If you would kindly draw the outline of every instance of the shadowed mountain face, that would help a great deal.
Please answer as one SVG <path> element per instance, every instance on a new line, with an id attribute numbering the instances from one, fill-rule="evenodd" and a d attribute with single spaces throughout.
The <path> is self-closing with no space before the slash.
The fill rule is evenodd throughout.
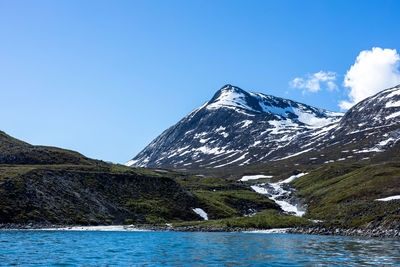
<path id="1" fill-rule="evenodd" d="M 176 124 L 163 133 L 127 164 L 129 166 L 160 167 L 189 169 L 244 166 L 255 163 L 282 160 L 300 155 L 305 156 L 321 152 L 319 156 L 319 162 L 349 159 L 359 160 L 393 147 L 400 138 L 400 85 L 383 91 L 358 103 L 345 114 L 331 112 L 289 100 L 257 93 L 249 93 L 237 87 L 226 85 L 216 93 L 211 100 L 195 110 Z M 308 157 L 308 161 L 314 161 L 318 158 Z"/>
<path id="2" fill-rule="evenodd" d="M 87 158 L 77 152 L 62 149 L 54 147 L 34 146 L 14 138 L 0 131 L 0 226 L 5 223 L 76 224 L 103 224 L 144 223 L 157 223 L 169 220 L 191 220 L 202 219 L 192 209 L 199 207 L 197 198 L 172 179 L 170 174 L 166 172 L 161 174 L 150 170 L 140 170 L 112 164 Z"/>
<path id="3" fill-rule="evenodd" d="M 311 132 L 323 126 L 338 122 L 343 114 L 326 111 L 293 101 L 285 99 L 258 93 L 249 93 L 235 86 L 227 85 L 216 92 L 212 99 L 194 111 L 163 133 L 126 165 L 131 166 L 186 168 L 219 167 L 245 165 L 257 162 L 270 160 L 284 148 L 295 141 L 298 136 Z"/>

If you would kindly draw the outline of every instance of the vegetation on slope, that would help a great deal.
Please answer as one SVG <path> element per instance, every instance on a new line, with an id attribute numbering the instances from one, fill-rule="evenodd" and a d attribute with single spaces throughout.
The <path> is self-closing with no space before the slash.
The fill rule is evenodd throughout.
<path id="1" fill-rule="evenodd" d="M 188 190 L 190 190 L 199 200 L 200 206 L 207 212 L 209 219 L 218 219 L 242 216 L 269 209 L 276 210 L 280 210 L 279 206 L 277 205 L 271 200 L 251 190 L 245 183 L 234 180 L 220 178 L 206 177 L 195 175 L 189 175 L 185 176 L 173 178 L 179 183 Z"/>
<path id="2" fill-rule="evenodd" d="M 368 161 L 354 162 L 344 161 L 327 164 L 299 163 L 295 158 L 282 161 L 248 166 L 233 169 L 201 170 L 202 175 L 196 175 L 194 170 L 190 172 L 172 171 L 159 169 L 133 168 L 89 159 L 76 152 L 56 148 L 33 146 L 13 138 L 0 131 L 0 223 L 45 223 L 74 225 L 121 224 L 162 224 L 173 221 L 176 226 L 192 225 L 209 227 L 274 228 L 312 225 L 309 219 L 322 220 L 327 227 L 361 228 L 395 228 L 400 226 L 400 201 L 381 202 L 376 199 L 400 194 L 400 164 L 397 159 L 400 146 L 396 146 Z M 244 175 L 255 174 L 273 175 L 272 181 L 283 179 L 300 172 L 310 173 L 292 182 L 297 191 L 297 195 L 308 205 L 305 219 L 283 214 L 280 209 L 274 202 L 263 196 L 252 191 L 249 186 L 253 181 L 240 183 L 237 179 Z M 203 221 L 191 208 L 203 208 L 211 220 Z"/>
<path id="3" fill-rule="evenodd" d="M 75 225 L 100 224 L 161 224 L 159 223 L 200 220 L 200 217 L 191 210 L 196 207 L 201 207 L 207 212 L 210 219 L 230 218 L 227 222 L 232 225 L 241 216 L 262 211 L 274 211 L 268 216 L 275 219 L 280 209 L 273 201 L 252 191 L 246 184 L 233 180 L 206 177 L 173 171 L 161 170 L 152 170 L 144 168 L 131 168 L 89 159 L 76 152 L 55 148 L 30 145 L 0 132 L 0 223 L 45 223 Z M 258 215 L 246 223 L 251 221 L 250 226 L 259 225 L 268 226 L 254 220 L 262 221 L 265 216 Z M 237 224 L 244 226 L 244 222 L 238 220 Z"/>
<path id="4" fill-rule="evenodd" d="M 213 219 L 220 218 L 227 218 L 247 215 L 263 210 L 269 209 L 280 210 L 279 206 L 274 202 L 266 197 L 249 190 L 212 191 L 198 190 L 193 192 L 209 215 L 209 218 Z"/>
<path id="5" fill-rule="evenodd" d="M 54 147 L 40 146 L 34 146 L 14 138 L 0 131 L 0 164 L 27 164 L 31 165 L 36 164 L 75 164 L 81 165 L 94 164 L 101 165 L 106 163 L 90 159 L 77 152 Z"/>
<path id="6" fill-rule="evenodd" d="M 197 220 L 201 218 L 191 210 L 198 206 L 196 197 L 170 178 L 166 177 L 160 177 L 157 173 L 138 171 L 112 166 L 104 167 L 72 165 L 17 165 L 9 166 L 1 165 L 0 170 L 0 223 L 28 223 L 85 224 L 159 223 L 173 221 Z"/>
<path id="7" fill-rule="evenodd" d="M 233 217 L 224 219 L 216 220 L 205 221 L 191 222 L 175 223 L 174 226 L 194 226 L 215 227 L 246 228 L 264 229 L 279 228 L 286 228 L 302 226 L 310 226 L 313 224 L 309 220 L 299 217 L 282 214 L 282 213 L 275 210 L 267 210 L 260 212 L 251 217 Z"/>
<path id="8" fill-rule="evenodd" d="M 298 190 L 297 194 L 308 204 L 306 216 L 308 218 L 322 220 L 326 226 L 332 226 L 350 228 L 370 228 L 374 227 L 395 228 L 399 227 L 400 223 L 400 201 L 390 201 L 386 202 L 376 201 L 377 199 L 395 195 L 400 195 L 400 161 L 371 164 L 332 164 L 314 171 L 307 175 L 296 180 L 291 184 Z"/>

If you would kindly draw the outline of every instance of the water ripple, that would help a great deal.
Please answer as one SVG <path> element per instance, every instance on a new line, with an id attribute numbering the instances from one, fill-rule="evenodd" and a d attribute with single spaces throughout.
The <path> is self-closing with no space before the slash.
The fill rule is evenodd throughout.
<path id="1" fill-rule="evenodd" d="M 400 264 L 400 241 L 391 239 L 380 239 L 284 234 L 224 233 L 191 233 L 169 232 L 99 232 L 83 231 L 79 232 L 61 231 L 0 231 L 0 265 L 85 266 L 130 266 L 135 265 L 158 266 L 182 266 L 191 265 L 200 266 L 209 265 L 274 266 L 289 265 L 296 266 L 311 265 L 356 266 Z"/>

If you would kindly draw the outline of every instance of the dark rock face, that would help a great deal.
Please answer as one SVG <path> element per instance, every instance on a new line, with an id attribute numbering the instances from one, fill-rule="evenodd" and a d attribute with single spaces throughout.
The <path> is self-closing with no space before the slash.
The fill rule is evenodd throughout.
<path id="1" fill-rule="evenodd" d="M 4 167 L 0 168 L 0 174 L 11 176 L 0 182 L 0 223 L 39 223 L 72 225 L 142 223 L 164 222 L 162 220 L 197 220 L 202 219 L 191 210 L 198 205 L 198 199 L 170 178 L 140 175 L 133 172 L 115 173 L 92 167 L 83 168 L 78 166 L 64 167 L 26 168 L 14 166 L 16 167 Z"/>
<path id="2" fill-rule="evenodd" d="M 249 93 L 237 87 L 226 85 L 215 94 L 212 99 L 194 111 L 163 133 L 127 164 L 129 166 L 156 167 L 189 168 L 216 167 L 243 165 L 273 159 L 272 155 L 295 140 L 298 135 L 312 131 L 317 127 L 323 126 L 337 121 L 341 118 L 342 114 L 327 111 L 289 100 L 257 93 Z"/>
<path id="3" fill-rule="evenodd" d="M 35 146 L 16 139 L 0 131 L 0 224 L 44 224 L 84 225 L 138 223 L 162 223 L 167 221 L 184 220 L 201 220 L 200 216 L 192 210 L 198 206 L 198 200 L 195 196 L 169 177 L 164 177 L 158 173 L 147 170 L 136 171 L 127 167 L 110 164 L 100 161 L 87 158 L 76 152 L 53 147 Z"/>

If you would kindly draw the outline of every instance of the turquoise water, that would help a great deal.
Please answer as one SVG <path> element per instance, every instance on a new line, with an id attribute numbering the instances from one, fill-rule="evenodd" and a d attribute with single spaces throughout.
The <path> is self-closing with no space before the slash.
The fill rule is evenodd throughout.
<path id="1" fill-rule="evenodd" d="M 99 266 L 127 266 L 144 265 L 148 266 L 225 265 L 257 265 L 261 266 L 270 265 L 293 265 L 297 266 L 308 265 L 352 265 L 356 266 L 374 264 L 380 265 L 387 264 L 400 264 L 400 241 L 388 239 L 370 239 L 324 236 L 283 234 L 207 233 L 157 232 L 120 232 L 70 231 L 0 231 L 0 265 L 18 265 Z"/>

